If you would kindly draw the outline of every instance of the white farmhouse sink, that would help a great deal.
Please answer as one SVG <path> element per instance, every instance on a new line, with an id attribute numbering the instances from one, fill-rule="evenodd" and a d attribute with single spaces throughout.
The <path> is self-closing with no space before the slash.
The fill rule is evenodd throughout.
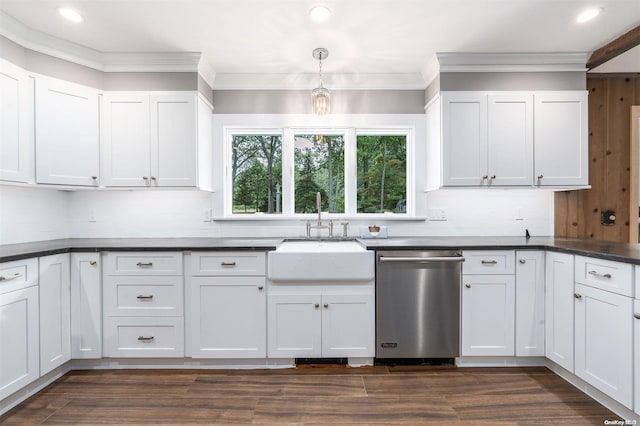
<path id="1" fill-rule="evenodd" d="M 268 255 L 268 278 L 272 281 L 285 281 L 292 282 L 311 281 L 315 282 L 340 281 L 369 281 L 375 278 L 375 263 L 374 252 L 367 250 L 355 241 L 286 241 Z"/>

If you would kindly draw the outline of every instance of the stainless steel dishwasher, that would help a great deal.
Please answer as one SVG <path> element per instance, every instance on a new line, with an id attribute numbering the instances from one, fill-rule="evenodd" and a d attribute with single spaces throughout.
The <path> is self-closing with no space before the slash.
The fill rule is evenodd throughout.
<path id="1" fill-rule="evenodd" d="M 417 251 L 409 250 L 396 251 L 380 251 L 376 253 L 376 357 L 382 359 L 437 358 L 454 358 L 459 356 L 460 298 L 460 289 L 463 257 L 460 251 L 452 250 Z"/>

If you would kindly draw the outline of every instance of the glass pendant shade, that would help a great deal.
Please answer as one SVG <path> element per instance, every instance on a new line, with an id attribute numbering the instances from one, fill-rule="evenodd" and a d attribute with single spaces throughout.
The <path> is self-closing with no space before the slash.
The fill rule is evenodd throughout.
<path id="1" fill-rule="evenodd" d="M 327 115 L 330 111 L 330 94 L 329 90 L 321 86 L 312 90 L 311 97 L 312 95 L 312 110 L 313 114 L 318 115 Z"/>

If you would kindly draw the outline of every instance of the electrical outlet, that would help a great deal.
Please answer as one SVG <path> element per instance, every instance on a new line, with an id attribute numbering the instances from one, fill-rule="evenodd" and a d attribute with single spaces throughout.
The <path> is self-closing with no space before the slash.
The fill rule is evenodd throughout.
<path id="1" fill-rule="evenodd" d="M 210 208 L 205 208 L 203 211 L 203 221 L 206 222 L 211 222 L 212 220 L 212 209 Z"/>
<path id="2" fill-rule="evenodd" d="M 518 221 L 524 220 L 523 211 L 523 207 L 517 207 L 516 210 L 515 220 L 519 220 Z"/>
<path id="3" fill-rule="evenodd" d="M 447 211 L 443 208 L 430 208 L 428 212 L 428 219 L 431 221 L 447 221 L 446 212 Z"/>

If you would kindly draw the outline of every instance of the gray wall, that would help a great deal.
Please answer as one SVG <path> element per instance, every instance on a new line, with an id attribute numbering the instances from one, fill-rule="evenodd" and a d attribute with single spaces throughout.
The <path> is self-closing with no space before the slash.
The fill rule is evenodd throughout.
<path id="1" fill-rule="evenodd" d="M 214 113 L 219 114 L 307 114 L 311 113 L 311 103 L 310 90 L 213 90 Z M 336 90 L 331 92 L 331 113 L 336 114 L 420 114 L 424 113 L 424 90 Z"/>
<path id="2" fill-rule="evenodd" d="M 444 91 L 487 90 L 586 90 L 586 72 L 463 72 L 441 72 L 440 77 L 440 90 Z"/>

